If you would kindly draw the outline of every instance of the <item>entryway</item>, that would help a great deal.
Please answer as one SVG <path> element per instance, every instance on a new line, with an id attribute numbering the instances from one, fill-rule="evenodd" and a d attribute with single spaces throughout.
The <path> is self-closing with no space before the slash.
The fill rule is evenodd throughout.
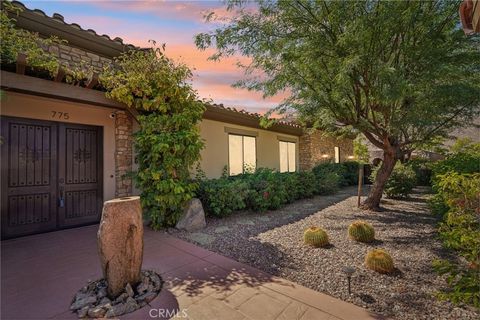
<path id="1" fill-rule="evenodd" d="M 100 219 L 103 200 L 103 151 L 103 127 L 10 117 L 1 117 L 1 199 L 2 239 L 9 238 L 95 223 Z"/>

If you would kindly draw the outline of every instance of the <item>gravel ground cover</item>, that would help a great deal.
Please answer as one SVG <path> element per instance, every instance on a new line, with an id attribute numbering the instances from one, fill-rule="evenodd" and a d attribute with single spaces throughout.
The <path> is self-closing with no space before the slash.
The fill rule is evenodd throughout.
<path id="1" fill-rule="evenodd" d="M 191 233 L 175 230 L 169 230 L 173 235 L 267 272 L 366 308 L 394 319 L 480 319 L 479 311 L 466 306 L 455 306 L 447 302 L 440 302 L 433 296 L 434 292 L 444 288 L 445 282 L 431 268 L 432 259 L 447 257 L 448 252 L 443 249 L 441 243 L 436 237 L 436 219 L 429 213 L 426 202 L 428 195 L 424 189 L 416 189 L 416 193 L 408 200 L 383 200 L 384 212 L 367 213 L 356 208 L 355 188 L 350 187 L 330 196 L 319 196 L 298 201 L 279 210 L 263 213 L 240 212 L 224 219 L 207 219 L 207 227 L 199 232 Z M 392 275 L 383 275 L 364 268 L 365 253 L 374 248 L 385 248 L 393 257 L 396 269 Z M 369 222 L 375 228 L 377 240 L 370 244 L 358 243 L 347 238 L 348 224 L 359 219 Z M 331 245 L 326 248 L 314 248 L 303 245 L 303 231 L 312 225 L 322 226 L 329 235 Z M 346 265 L 356 269 L 352 279 L 352 294 L 348 295 L 346 275 L 341 271 Z"/>

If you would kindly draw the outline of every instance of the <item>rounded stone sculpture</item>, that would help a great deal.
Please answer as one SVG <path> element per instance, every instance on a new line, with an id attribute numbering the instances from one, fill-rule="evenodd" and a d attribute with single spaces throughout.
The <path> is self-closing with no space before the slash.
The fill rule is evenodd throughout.
<path id="1" fill-rule="evenodd" d="M 141 269 L 143 257 L 143 230 L 142 211 L 139 197 L 126 197 L 111 200 L 104 203 L 101 221 L 97 235 L 98 248 L 103 275 L 108 284 L 107 292 L 110 298 L 115 298 L 124 291 L 125 287 L 128 283 L 132 286 L 136 285 L 141 279 Z"/>

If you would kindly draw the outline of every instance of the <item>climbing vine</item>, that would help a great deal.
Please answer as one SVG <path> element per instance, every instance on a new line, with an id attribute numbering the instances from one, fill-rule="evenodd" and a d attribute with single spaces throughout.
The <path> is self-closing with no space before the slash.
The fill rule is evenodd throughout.
<path id="1" fill-rule="evenodd" d="M 140 130 L 135 134 L 135 148 L 139 166 L 136 181 L 141 191 L 141 201 L 144 212 L 151 220 L 152 227 L 171 226 L 176 223 L 185 203 L 193 197 L 197 184 L 190 179 L 190 169 L 199 159 L 203 143 L 200 137 L 198 125 L 204 111 L 204 104 L 197 99 L 196 93 L 188 82 L 192 75 L 188 67 L 182 64 L 176 64 L 164 55 L 164 48 L 155 47 L 148 50 L 133 50 L 120 56 L 111 67 L 106 68 L 100 81 L 107 90 L 107 97 L 121 102 L 138 111 L 139 115 Z"/>
<path id="2" fill-rule="evenodd" d="M 200 137 L 198 125 L 204 111 L 204 104 L 197 99 L 197 94 L 188 82 L 192 75 L 188 67 L 183 64 L 177 64 L 165 56 L 163 47 L 159 48 L 153 43 L 153 49 L 132 50 L 116 58 L 112 64 L 106 67 L 99 76 L 101 85 L 105 88 L 107 97 L 123 103 L 137 111 L 140 127 L 134 138 L 138 169 L 135 175 L 136 182 L 141 191 L 141 200 L 144 214 L 151 219 L 151 226 L 156 229 L 162 226 L 170 226 L 175 224 L 186 202 L 193 197 L 197 185 L 190 177 L 190 169 L 199 159 L 203 143 Z M 16 28 L 15 17 L 22 9 L 6 1 L 2 1 L 2 9 L 0 13 L 1 61 L 2 67 L 14 64 L 19 54 L 25 54 L 27 66 L 50 72 L 50 76 L 54 76 L 60 67 L 64 69 L 67 83 L 78 84 L 88 78 L 94 70 L 83 62 L 72 65 L 62 65 L 58 58 L 48 50 L 50 46 L 67 42 L 54 37 L 42 38 L 36 33 Z"/>

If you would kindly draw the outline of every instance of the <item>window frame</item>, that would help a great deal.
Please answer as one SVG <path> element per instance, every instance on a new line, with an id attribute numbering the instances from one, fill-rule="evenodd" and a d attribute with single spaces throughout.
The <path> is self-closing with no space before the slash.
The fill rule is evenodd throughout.
<path id="1" fill-rule="evenodd" d="M 254 170 L 258 169 L 257 168 L 258 161 L 257 154 L 257 136 L 255 135 L 244 134 L 231 132 L 228 132 L 227 137 L 227 147 L 228 169 L 228 175 L 230 176 L 234 176 L 242 174 L 245 174 L 245 166 L 244 137 L 246 137 L 253 138 L 255 142 L 255 151 L 254 149 L 255 157 L 255 166 Z M 231 171 L 230 158 L 230 136 L 238 136 L 242 137 L 242 171 L 243 172 L 232 175 Z"/>
<path id="2" fill-rule="evenodd" d="M 286 173 L 297 172 L 297 146 L 297 142 L 295 141 L 289 141 L 281 139 L 279 139 L 279 172 L 282 173 Z M 286 143 L 287 149 L 287 170 L 285 171 L 281 171 L 281 158 L 280 143 L 283 143 L 281 142 Z M 293 171 L 290 171 L 290 165 L 289 148 L 289 144 L 293 144 L 295 148 L 294 153 L 295 164 L 294 165 Z"/>

